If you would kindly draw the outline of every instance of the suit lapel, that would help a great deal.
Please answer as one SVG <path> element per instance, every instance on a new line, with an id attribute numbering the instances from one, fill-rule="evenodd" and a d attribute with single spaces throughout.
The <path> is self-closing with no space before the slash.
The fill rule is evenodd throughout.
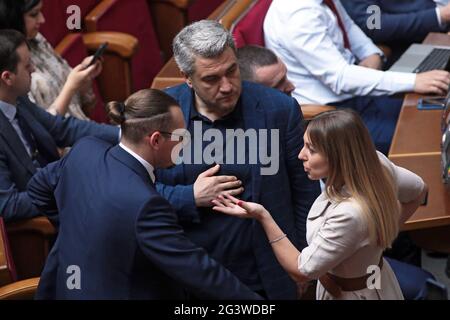
<path id="1" fill-rule="evenodd" d="M 45 158 L 48 158 L 47 161 L 52 162 L 57 160 L 60 158 L 58 153 L 57 148 L 55 141 L 48 131 L 38 122 L 28 110 L 26 104 L 19 99 L 18 102 L 18 111 L 24 120 L 28 125 L 36 141 L 38 148 L 41 152 L 45 152 Z"/>
<path id="2" fill-rule="evenodd" d="M 114 158 L 122 163 L 133 171 L 143 179 L 145 183 L 150 183 L 154 188 L 154 184 L 149 175 L 149 174 L 143 165 L 135 158 L 118 145 L 116 145 L 110 150 L 111 154 Z"/>
<path id="3" fill-rule="evenodd" d="M 191 116 L 191 111 L 193 107 L 194 101 L 194 95 L 193 91 L 187 84 L 183 84 L 183 90 L 182 90 L 178 100 L 183 113 L 186 129 L 189 125 Z M 170 170 L 174 176 L 178 176 L 175 174 L 181 171 L 181 176 L 186 178 L 186 166 L 184 162 L 180 165 L 176 166 Z M 190 142 L 193 143 L 193 141 Z"/>
<path id="4" fill-rule="evenodd" d="M 31 158 L 26 150 L 24 145 L 17 133 L 9 121 L 3 113 L 4 112 L 0 112 L 0 134 L 3 138 L 10 149 L 16 156 L 17 158 L 30 173 L 33 174 L 37 171 L 33 164 Z"/>
<path id="5" fill-rule="evenodd" d="M 246 94 L 247 90 L 244 89 L 244 83 L 243 88 L 241 96 L 241 102 L 242 110 L 244 121 L 245 130 L 249 129 L 253 129 L 257 131 L 257 133 L 259 129 L 266 129 L 267 127 L 265 115 L 261 108 L 259 99 L 254 96 L 250 96 Z M 262 179 L 261 172 L 261 164 L 258 162 L 257 164 L 251 165 L 252 175 L 252 201 L 259 202 Z M 270 143 L 270 139 L 268 139 L 268 143 Z"/>
<path id="6" fill-rule="evenodd" d="M 194 100 L 193 91 L 187 84 L 183 84 L 184 87 L 179 97 L 179 103 L 183 113 L 186 126 L 190 125 L 189 124 L 191 113 L 191 109 L 193 106 Z"/>

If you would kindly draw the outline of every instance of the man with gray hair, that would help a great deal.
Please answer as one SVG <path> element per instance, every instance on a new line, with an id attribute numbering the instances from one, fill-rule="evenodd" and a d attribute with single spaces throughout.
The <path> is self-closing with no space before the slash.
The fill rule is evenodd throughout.
<path id="1" fill-rule="evenodd" d="M 242 79 L 243 80 L 259 83 L 279 90 L 291 96 L 291 94 L 295 87 L 291 81 L 287 77 L 287 68 L 285 64 L 274 52 L 267 48 L 255 45 L 247 45 L 236 50 Z"/>
<path id="2" fill-rule="evenodd" d="M 270 248 L 270 244 L 261 227 L 250 220 L 231 217 L 213 212 L 211 201 L 221 194 L 237 192 L 243 201 L 259 201 L 270 210 L 289 238 L 301 248 L 306 247 L 306 217 L 311 206 L 320 191 L 317 183 L 309 180 L 297 156 L 303 146 L 302 114 L 297 102 L 289 96 L 271 88 L 241 80 L 234 41 L 230 33 L 217 21 L 203 20 L 185 27 L 175 38 L 173 45 L 175 59 L 187 83 L 166 90 L 180 103 L 192 141 L 183 150 L 183 162 L 173 168 L 157 171 L 157 178 L 162 183 L 158 187 L 159 192 L 165 196 L 177 210 L 180 221 L 190 239 L 207 250 L 209 254 L 226 267 L 251 289 L 270 299 L 293 299 L 297 297 L 295 284 L 280 266 Z M 261 155 L 265 154 L 271 149 L 271 160 L 276 162 L 276 171 L 269 174 L 262 173 L 269 163 Z M 262 139 L 263 133 L 271 132 L 271 139 Z M 209 153 L 213 154 L 213 162 L 204 155 Z M 254 154 L 259 155 L 258 161 L 252 162 Z M 186 159 L 186 154 L 190 155 L 191 159 Z"/>

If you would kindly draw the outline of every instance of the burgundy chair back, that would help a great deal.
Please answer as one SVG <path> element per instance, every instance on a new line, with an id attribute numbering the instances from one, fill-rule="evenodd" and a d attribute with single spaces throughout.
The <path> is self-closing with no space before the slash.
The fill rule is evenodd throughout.
<path id="1" fill-rule="evenodd" d="M 81 21 L 83 24 L 84 17 L 102 1 L 103 0 L 76 0 L 78 1 L 70 0 L 51 0 L 54 1 L 60 1 L 62 6 L 66 9 L 70 6 L 72 5 L 76 5 L 80 8 L 81 14 Z M 47 1 L 49 0 L 44 0 Z"/>
<path id="2" fill-rule="evenodd" d="M 17 281 L 17 275 L 15 266 L 13 261 L 5 226 L 2 218 L 0 216 L 0 287 L 7 284 Z"/>
<path id="3" fill-rule="evenodd" d="M 95 31 L 112 31 L 128 33 L 136 37 L 139 42 L 139 48 L 132 60 L 132 77 L 134 90 L 137 90 L 150 87 L 153 79 L 163 66 L 160 50 L 149 9 L 148 5 L 146 0 L 115 0 L 113 5 L 110 5 L 108 9 L 98 19 L 96 24 Z"/>
<path id="4" fill-rule="evenodd" d="M 222 4 L 224 0 L 195 0 L 188 8 L 188 13 L 187 11 L 188 18 L 188 22 L 192 22 L 197 21 L 204 19 L 206 19 L 217 7 Z"/>
<path id="5" fill-rule="evenodd" d="M 81 14 L 81 27 L 83 28 L 84 17 L 102 0 L 77 0 L 76 2 L 72 0 L 44 0 L 42 10 L 46 21 L 41 28 L 41 32 L 51 44 L 55 47 L 62 41 L 66 34 L 70 32 L 79 32 L 82 30 L 68 30 L 66 23 L 70 15 L 67 12 L 67 8 L 72 5 L 76 5 L 80 8 Z"/>
<path id="6" fill-rule="evenodd" d="M 242 46 L 251 44 L 256 45 L 265 46 L 264 40 L 263 25 L 265 17 L 269 8 L 271 4 L 272 0 L 257 0 L 243 16 L 231 27 L 231 31 L 235 40 L 236 46 L 238 48 L 242 47 Z"/>
<path id="7" fill-rule="evenodd" d="M 45 18 L 46 22 L 41 26 L 40 31 L 53 47 L 56 47 L 64 38 L 69 32 L 66 25 L 66 21 L 68 16 L 62 4 L 59 0 L 47 0 L 43 2 L 42 12 Z"/>

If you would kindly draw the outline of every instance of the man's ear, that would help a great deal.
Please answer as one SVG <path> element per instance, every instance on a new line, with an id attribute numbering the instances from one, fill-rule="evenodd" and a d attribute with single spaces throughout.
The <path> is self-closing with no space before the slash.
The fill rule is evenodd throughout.
<path id="1" fill-rule="evenodd" d="M 162 140 L 162 136 L 160 132 L 156 131 L 151 134 L 146 136 L 145 139 L 146 143 L 153 149 L 155 150 L 159 150 L 161 146 Z"/>
<path id="2" fill-rule="evenodd" d="M 11 84 L 12 86 L 12 82 L 14 75 L 14 73 L 10 71 L 2 71 L 0 75 L 0 78 L 2 82 L 10 86 Z"/>
<path id="3" fill-rule="evenodd" d="M 182 72 L 181 73 L 187 85 L 191 88 L 192 88 L 192 82 L 190 78 L 186 73 Z"/>

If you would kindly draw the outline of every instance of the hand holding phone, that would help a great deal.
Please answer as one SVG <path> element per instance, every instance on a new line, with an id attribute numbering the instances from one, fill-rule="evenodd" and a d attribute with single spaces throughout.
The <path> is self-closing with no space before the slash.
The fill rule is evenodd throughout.
<path id="1" fill-rule="evenodd" d="M 108 46 L 108 42 L 105 42 L 98 48 L 94 55 L 92 59 L 86 68 L 86 69 L 95 64 L 98 59 L 102 56 L 105 50 Z"/>

